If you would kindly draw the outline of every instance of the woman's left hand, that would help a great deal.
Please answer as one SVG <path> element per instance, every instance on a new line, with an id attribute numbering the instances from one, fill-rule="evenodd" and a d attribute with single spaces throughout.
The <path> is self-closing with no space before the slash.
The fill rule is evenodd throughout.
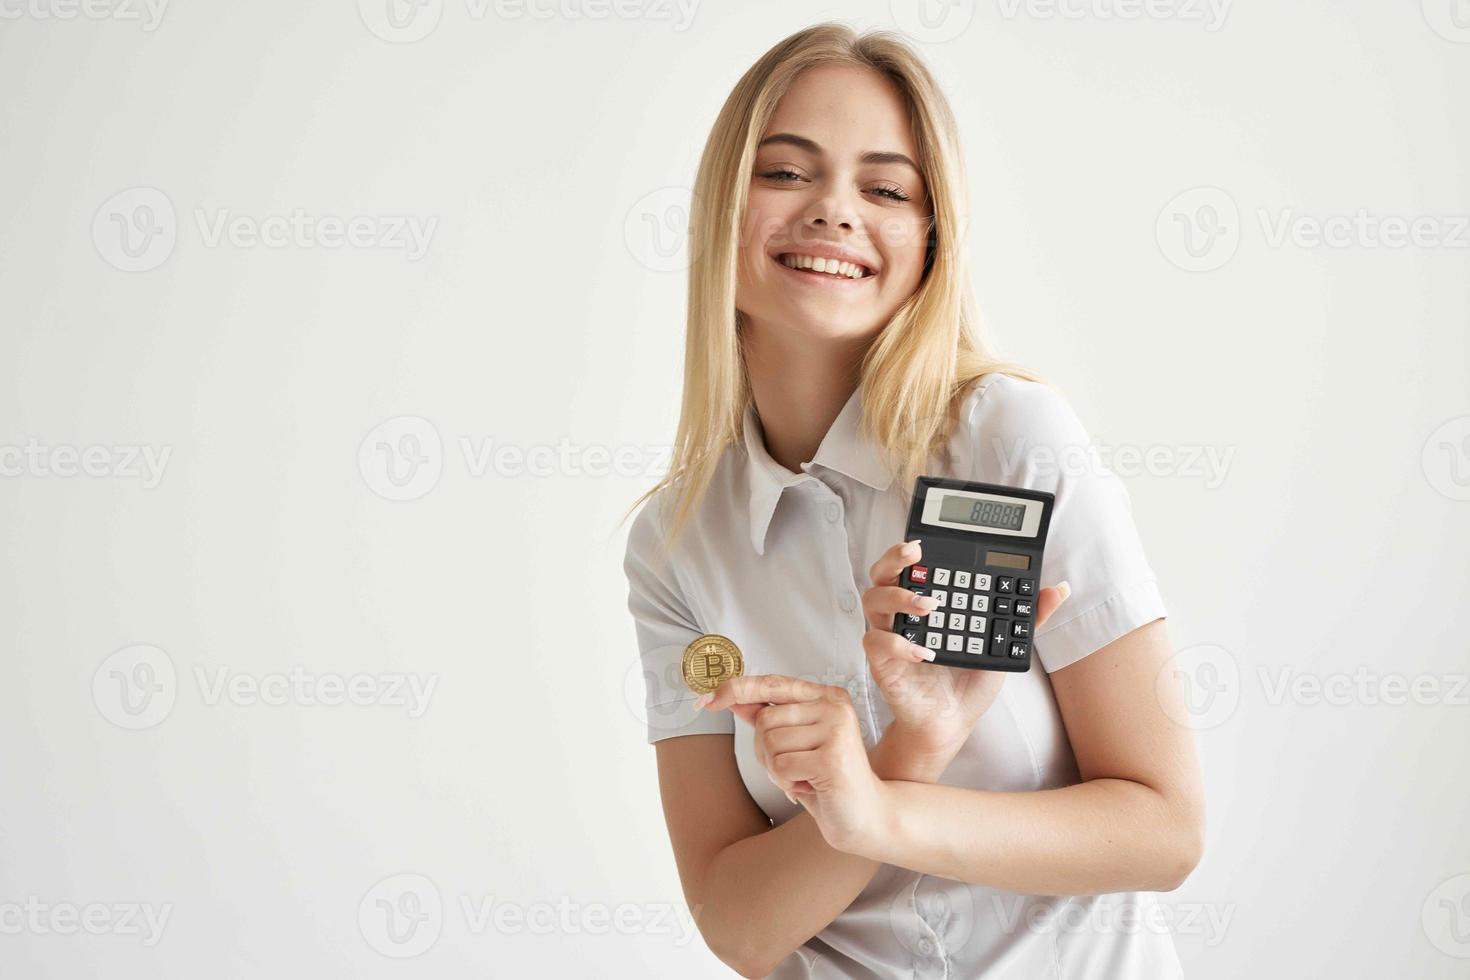
<path id="1" fill-rule="evenodd" d="M 774 674 L 733 677 L 721 683 L 705 705 L 706 711 L 729 709 L 755 729 L 754 747 L 756 756 L 776 784 L 812 814 L 829 846 L 851 852 L 872 834 L 879 819 L 884 784 L 872 769 L 851 698 L 845 688 Z"/>

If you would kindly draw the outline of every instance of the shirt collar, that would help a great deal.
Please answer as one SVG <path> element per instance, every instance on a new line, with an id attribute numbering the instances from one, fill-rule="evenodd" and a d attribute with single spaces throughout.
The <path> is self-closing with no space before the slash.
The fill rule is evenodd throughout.
<path id="1" fill-rule="evenodd" d="M 813 460 L 801 463 L 802 474 L 794 473 L 770 457 L 765 447 L 761 430 L 752 401 L 746 404 L 743 426 L 749 496 L 750 531 L 752 544 L 757 553 L 763 555 L 765 535 L 783 490 L 809 478 L 816 467 L 823 467 L 858 481 L 880 492 L 888 489 L 894 479 L 884 462 L 880 447 L 862 431 L 863 404 L 860 385 L 850 397 L 822 440 Z"/>

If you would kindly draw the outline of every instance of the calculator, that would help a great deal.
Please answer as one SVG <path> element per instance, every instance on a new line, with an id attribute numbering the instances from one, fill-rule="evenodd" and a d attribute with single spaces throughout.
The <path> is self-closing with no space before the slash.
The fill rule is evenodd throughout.
<path id="1" fill-rule="evenodd" d="M 895 617 L 894 631 L 935 653 L 934 663 L 957 667 L 1018 672 L 1029 670 L 1043 550 L 1055 497 L 1051 493 L 976 482 L 921 476 L 916 481 L 905 540 L 921 539 L 922 559 L 903 571 L 898 584 L 920 595 L 932 596 L 939 604 L 929 615 L 901 613 Z"/>

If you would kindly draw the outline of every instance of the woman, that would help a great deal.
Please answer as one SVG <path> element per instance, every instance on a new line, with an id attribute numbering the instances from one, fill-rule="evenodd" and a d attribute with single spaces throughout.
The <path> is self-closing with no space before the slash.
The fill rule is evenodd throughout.
<path id="1" fill-rule="evenodd" d="M 1170 653 L 1160 592 L 1131 521 L 1127 493 L 1112 473 L 1075 462 L 1089 439 L 1064 399 L 1030 374 L 992 358 L 976 327 L 961 251 L 964 182 L 951 112 L 929 73 L 899 38 L 825 23 L 781 41 L 741 78 L 715 122 L 696 180 L 684 392 L 673 465 L 632 524 L 625 563 L 648 695 L 648 741 L 655 743 L 665 816 L 685 894 L 710 949 L 745 977 L 1170 977 L 1180 968 L 1153 891 L 1175 889 L 1199 861 L 1203 837 L 1202 791 L 1190 732 L 1170 722 L 1172 686 L 1155 684 Z M 901 543 L 913 481 L 918 473 L 1051 491 L 1056 497 L 1040 580 L 1035 669 L 1015 674 L 941 667 L 890 628 L 896 614 L 929 610 L 897 577 L 922 556 L 923 542 Z M 680 679 L 683 648 L 703 633 L 725 634 L 741 648 L 746 672 L 698 700 Z"/>

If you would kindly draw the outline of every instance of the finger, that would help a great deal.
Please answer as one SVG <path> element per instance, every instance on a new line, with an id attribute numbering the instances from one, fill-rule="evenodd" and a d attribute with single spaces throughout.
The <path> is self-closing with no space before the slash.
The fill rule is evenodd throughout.
<path id="1" fill-rule="evenodd" d="M 763 710 L 762 706 L 750 704 L 738 704 L 731 705 L 730 709 L 734 715 L 746 723 L 754 727 L 757 722 L 757 717 L 760 711 Z"/>
<path id="2" fill-rule="evenodd" d="M 789 785 L 803 780 L 808 782 L 830 772 L 831 765 L 828 759 L 829 753 L 824 749 L 812 749 L 808 750 L 783 753 L 770 757 L 770 770 L 776 777 Z"/>
<path id="3" fill-rule="evenodd" d="M 898 544 L 888 549 L 870 568 L 870 578 L 873 585 L 897 585 L 900 572 L 906 567 L 919 560 L 922 554 L 919 538 L 912 541 Z"/>
<path id="4" fill-rule="evenodd" d="M 896 614 L 905 613 L 926 616 L 937 608 L 937 600 L 927 595 L 920 596 L 911 590 L 900 586 L 875 586 L 863 592 L 862 601 L 866 618 L 872 629 L 891 630 Z"/>
<path id="5" fill-rule="evenodd" d="M 1037 598 L 1035 624 L 1035 628 L 1039 629 L 1059 606 L 1069 597 L 1071 590 L 1069 583 L 1064 581 L 1053 587 L 1046 587 L 1041 589 Z"/>
<path id="6" fill-rule="evenodd" d="M 896 660 L 908 662 L 932 662 L 935 658 L 935 651 L 920 646 L 906 639 L 899 634 L 884 630 L 869 630 L 863 636 L 863 644 L 870 666 L 877 673 L 887 664 Z"/>
<path id="7" fill-rule="evenodd" d="M 775 704 L 755 709 L 757 712 L 755 725 L 757 736 L 777 728 L 810 725 L 820 720 L 821 712 L 814 702 L 802 702 L 790 704 Z"/>
<path id="8" fill-rule="evenodd" d="M 827 685 L 779 674 L 736 676 L 723 681 L 715 691 L 696 700 L 695 705 L 711 711 L 724 709 L 734 704 L 770 704 L 820 700 L 827 695 Z"/>
<path id="9" fill-rule="evenodd" d="M 803 725 L 791 727 L 782 727 L 771 730 L 762 737 L 765 754 L 768 759 L 776 757 L 782 753 L 804 751 L 815 749 L 825 741 L 826 736 L 819 726 L 811 725 Z"/>

